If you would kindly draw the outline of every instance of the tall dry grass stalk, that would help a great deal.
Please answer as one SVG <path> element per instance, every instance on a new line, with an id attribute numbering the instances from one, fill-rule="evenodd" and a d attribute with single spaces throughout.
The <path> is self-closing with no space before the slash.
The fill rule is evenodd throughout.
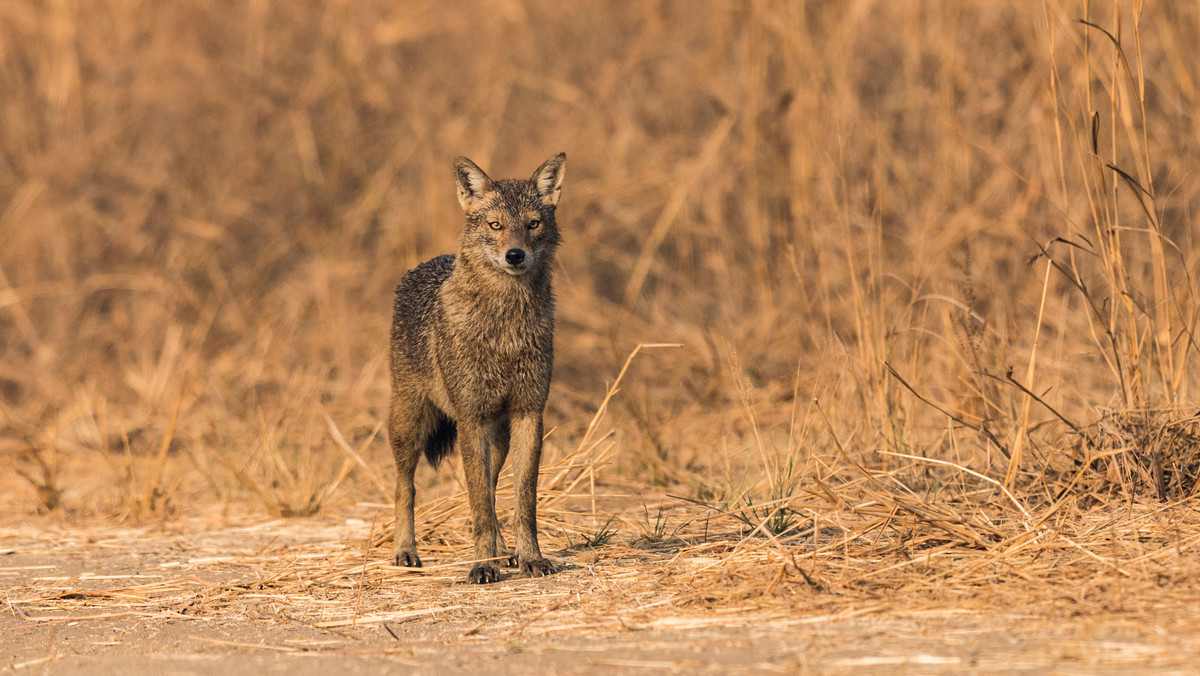
<path id="1" fill-rule="evenodd" d="M 144 515 L 159 509 L 154 490 L 170 489 L 175 506 L 251 498 L 273 513 L 309 514 L 336 500 L 378 500 L 391 463 L 383 434 L 390 290 L 408 267 L 456 248 L 458 225 L 448 158 L 467 153 L 494 174 L 510 175 L 561 149 L 573 158 L 561 212 L 566 237 L 557 278 L 560 315 L 548 463 L 589 442 L 589 421 L 602 398 L 609 403 L 611 477 L 667 484 L 673 491 L 778 518 L 792 491 L 813 490 L 836 501 L 836 484 L 877 470 L 931 501 L 989 491 L 999 505 L 1051 505 L 1080 466 L 1134 490 L 1133 475 L 1182 476 L 1185 464 L 1133 465 L 1109 429 L 1142 430 L 1158 409 L 1185 410 L 1196 378 L 1193 215 L 1197 206 L 1200 11 L 1195 5 L 1045 1 L 1041 15 L 1021 1 L 790 3 L 781 0 L 556 5 L 542 0 L 443 6 L 429 2 L 148 3 L 11 0 L 0 5 L 0 447 L 29 479 L 13 504 Z M 647 354 L 609 401 L 608 382 L 635 344 L 660 342 L 686 346 Z M 426 485 L 446 481 L 423 468 Z"/>

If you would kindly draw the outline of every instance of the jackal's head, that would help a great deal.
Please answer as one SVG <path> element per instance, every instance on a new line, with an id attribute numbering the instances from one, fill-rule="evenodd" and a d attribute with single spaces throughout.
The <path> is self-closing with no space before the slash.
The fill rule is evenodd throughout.
<path id="1" fill-rule="evenodd" d="M 458 198 L 466 214 L 466 227 L 463 239 L 463 254 L 487 262 L 511 276 L 520 276 L 550 260 L 560 239 L 555 219 L 555 211 L 560 195 L 565 169 L 566 153 L 560 153 L 543 163 L 529 180 L 491 179 L 472 161 L 464 157 L 457 158 L 454 164 Z"/>

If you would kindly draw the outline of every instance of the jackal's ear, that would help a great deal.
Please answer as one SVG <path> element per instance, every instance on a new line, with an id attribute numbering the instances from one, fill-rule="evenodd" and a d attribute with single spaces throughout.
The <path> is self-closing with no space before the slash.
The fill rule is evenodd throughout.
<path id="1" fill-rule="evenodd" d="M 561 187 L 565 172 L 565 165 L 566 157 L 565 153 L 560 153 L 542 164 L 534 173 L 531 180 L 544 204 L 551 207 L 556 206 L 561 194 Z"/>
<path id="2" fill-rule="evenodd" d="M 455 175 L 458 199 L 463 209 L 468 211 L 480 207 L 494 188 L 492 180 L 473 162 L 468 158 L 460 156 L 454 160 Z"/>

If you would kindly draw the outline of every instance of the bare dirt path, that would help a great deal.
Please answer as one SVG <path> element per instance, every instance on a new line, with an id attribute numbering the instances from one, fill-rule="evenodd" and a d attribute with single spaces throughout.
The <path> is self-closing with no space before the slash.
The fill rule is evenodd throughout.
<path id="1" fill-rule="evenodd" d="M 536 580 L 511 576 L 487 588 L 463 584 L 463 553 L 444 555 L 434 547 L 422 574 L 386 565 L 386 547 L 365 548 L 376 528 L 366 518 L 346 517 L 297 520 L 198 518 L 148 528 L 27 522 L 0 529 L 0 579 L 5 590 L 5 611 L 0 618 L 0 669 L 25 673 L 165 674 L 170 673 L 377 673 L 384 668 L 429 673 L 754 672 L 928 672 L 1189 671 L 1200 657 L 1200 633 L 1191 620 L 1197 597 L 1165 597 L 1149 610 L 1122 611 L 1108 593 L 1027 608 L 1006 599 L 1005 587 L 924 598 L 849 595 L 816 590 L 799 580 L 788 580 L 784 603 L 767 603 L 741 592 L 734 570 L 725 585 L 708 585 L 692 596 L 672 578 L 682 560 L 694 570 L 720 561 L 720 545 L 704 551 L 681 542 L 549 551 L 564 566 L 560 575 Z"/>

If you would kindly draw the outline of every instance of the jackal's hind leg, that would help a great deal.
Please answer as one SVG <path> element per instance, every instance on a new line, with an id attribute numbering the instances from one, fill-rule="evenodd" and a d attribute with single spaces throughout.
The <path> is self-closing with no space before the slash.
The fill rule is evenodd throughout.
<path id="1" fill-rule="evenodd" d="M 393 397 L 392 411 L 389 420 L 389 434 L 397 469 L 395 500 L 394 542 L 392 559 L 396 566 L 420 567 L 422 563 L 417 553 L 414 528 L 415 470 L 423 448 L 425 429 L 428 425 L 428 406 L 422 402 L 415 402 L 411 397 Z"/>

